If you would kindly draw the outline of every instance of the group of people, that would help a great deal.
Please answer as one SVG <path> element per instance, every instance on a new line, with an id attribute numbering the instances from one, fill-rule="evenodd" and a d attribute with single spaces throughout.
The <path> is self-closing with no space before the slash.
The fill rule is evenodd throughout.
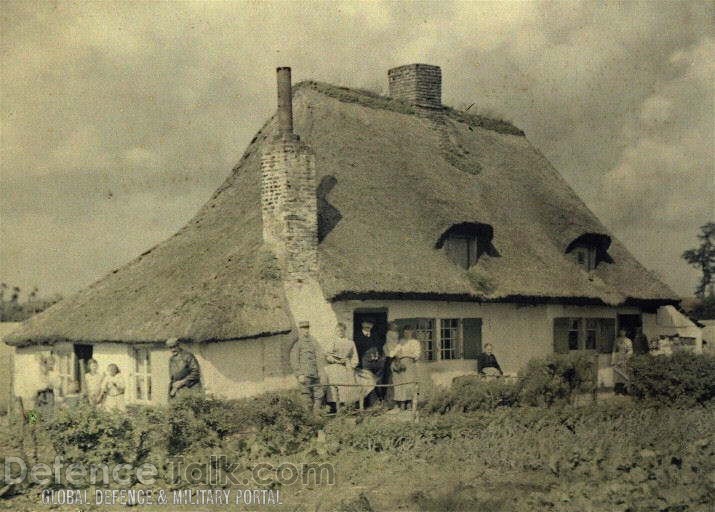
<path id="1" fill-rule="evenodd" d="M 120 373 L 119 367 L 115 364 L 108 364 L 106 373 L 100 373 L 98 361 L 91 359 L 87 360 L 86 371 L 83 376 L 83 385 L 73 381 L 65 383 L 56 368 L 54 357 L 50 356 L 40 359 L 41 369 L 39 387 L 36 394 L 34 407 L 47 408 L 60 407 L 74 403 L 79 398 L 85 399 L 90 405 L 110 410 L 124 409 L 124 395 L 126 387 L 123 377 Z"/>
<path id="2" fill-rule="evenodd" d="M 341 404 L 353 404 L 363 399 L 368 406 L 380 402 L 387 402 L 397 408 L 406 409 L 411 405 L 415 391 L 414 384 L 417 380 L 416 365 L 421 353 L 421 343 L 415 338 L 413 326 L 406 326 L 400 334 L 396 324 L 390 324 L 384 341 L 379 339 L 374 331 L 374 323 L 365 319 L 354 341 L 347 337 L 345 323 L 336 324 L 334 335 L 325 352 L 311 334 L 309 321 L 299 322 L 299 338 L 292 347 L 290 356 L 291 366 L 296 374 L 305 400 L 316 409 L 322 408 L 324 402 L 336 408 Z"/>
<path id="3" fill-rule="evenodd" d="M 41 369 L 39 385 L 34 398 L 34 406 L 40 408 L 50 408 L 67 406 L 80 400 L 85 401 L 92 406 L 108 410 L 124 410 L 127 402 L 125 398 L 127 383 L 118 365 L 113 363 L 108 364 L 105 372 L 100 371 L 99 363 L 94 359 L 87 360 L 81 376 L 82 382 L 64 382 L 56 367 L 55 358 L 51 355 L 40 360 Z M 171 338 L 166 341 L 166 346 L 170 349 L 168 398 L 172 399 L 191 393 L 202 393 L 201 374 L 199 365 L 195 356 L 183 348 L 177 338 Z"/>

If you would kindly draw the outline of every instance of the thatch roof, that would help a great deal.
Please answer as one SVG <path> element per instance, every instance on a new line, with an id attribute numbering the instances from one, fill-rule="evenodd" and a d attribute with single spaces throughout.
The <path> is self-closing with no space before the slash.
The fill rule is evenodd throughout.
<path id="1" fill-rule="evenodd" d="M 655 304 L 678 302 L 675 294 L 635 260 L 586 207 L 547 160 L 527 141 L 522 132 L 508 123 L 446 109 L 440 120 L 425 116 L 406 103 L 368 93 L 308 81 L 295 87 L 293 108 L 295 131 L 315 152 L 318 181 L 331 180 L 326 201 L 336 222 L 319 244 L 319 280 L 328 299 L 391 296 L 499 301 L 530 300 L 592 302 L 614 305 L 641 301 Z M 198 213 L 178 234 L 86 289 L 29 320 L 9 341 L 15 343 L 72 340 L 156 341 L 175 335 L 196 341 L 234 339 L 289 331 L 291 323 L 276 261 L 262 245 L 260 206 L 260 150 L 276 128 L 271 119 L 254 139 L 230 177 Z M 458 223 L 476 223 L 491 226 L 497 256 L 485 254 L 469 272 L 454 265 L 437 245 L 444 232 Z M 576 238 L 589 233 L 612 238 L 608 253 L 614 263 L 602 263 L 591 274 L 580 268 L 565 251 Z"/>

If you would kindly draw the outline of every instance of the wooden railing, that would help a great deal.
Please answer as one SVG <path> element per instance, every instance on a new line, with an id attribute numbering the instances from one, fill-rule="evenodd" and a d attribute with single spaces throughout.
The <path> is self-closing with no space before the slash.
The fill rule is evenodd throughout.
<path id="1" fill-rule="evenodd" d="M 341 407 L 340 392 L 339 394 L 340 388 L 346 387 L 368 388 L 372 389 L 379 388 L 393 388 L 400 386 L 412 386 L 412 393 L 411 408 L 413 419 L 416 419 L 418 415 L 419 383 L 418 381 L 413 381 L 398 384 L 319 384 L 308 386 L 312 388 L 315 387 L 333 388 L 335 394 L 336 414 L 340 412 Z M 365 395 L 362 393 L 358 401 L 359 405 L 359 410 L 362 411 L 365 409 Z"/>

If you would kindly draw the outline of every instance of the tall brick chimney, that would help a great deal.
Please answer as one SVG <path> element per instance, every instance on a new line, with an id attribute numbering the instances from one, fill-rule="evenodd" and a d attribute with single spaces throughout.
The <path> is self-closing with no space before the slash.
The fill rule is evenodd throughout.
<path id="1" fill-rule="evenodd" d="M 318 232 L 316 182 L 314 155 L 310 148 L 301 142 L 298 136 L 293 133 L 291 71 L 289 67 L 278 67 L 277 72 L 277 85 L 278 95 L 277 130 L 271 142 L 265 146 L 261 159 L 262 178 L 261 187 L 261 203 L 264 240 L 272 246 L 285 269 L 288 280 L 302 282 L 317 272 L 317 256 Z"/>
<path id="2" fill-rule="evenodd" d="M 416 106 L 435 109 L 441 109 L 441 69 L 437 66 L 425 64 L 410 64 L 390 69 L 388 73 L 389 95 L 394 98 L 406 101 Z"/>
<path id="3" fill-rule="evenodd" d="M 291 67 L 277 67 L 277 74 L 278 113 L 279 132 L 283 137 L 288 136 L 292 138 L 293 134 L 292 94 L 291 77 Z"/>

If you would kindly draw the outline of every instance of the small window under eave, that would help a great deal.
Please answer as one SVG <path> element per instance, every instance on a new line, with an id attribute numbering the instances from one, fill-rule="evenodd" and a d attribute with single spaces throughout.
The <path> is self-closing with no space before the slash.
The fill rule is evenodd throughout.
<path id="1" fill-rule="evenodd" d="M 490 225 L 479 223 L 460 223 L 452 226 L 442 234 L 436 244 L 437 249 L 444 248 L 446 254 L 449 259 L 461 268 L 468 269 L 472 267 L 484 253 L 491 256 L 499 256 L 498 251 L 494 247 L 492 243 L 493 233 L 493 229 Z"/>
<path id="2" fill-rule="evenodd" d="M 600 262 L 613 263 L 613 260 L 608 253 L 608 249 L 611 243 L 611 238 L 607 235 L 596 233 L 585 233 L 572 241 L 567 247 L 565 252 L 573 257 L 575 263 L 579 265 L 589 272 L 596 269 Z"/>

